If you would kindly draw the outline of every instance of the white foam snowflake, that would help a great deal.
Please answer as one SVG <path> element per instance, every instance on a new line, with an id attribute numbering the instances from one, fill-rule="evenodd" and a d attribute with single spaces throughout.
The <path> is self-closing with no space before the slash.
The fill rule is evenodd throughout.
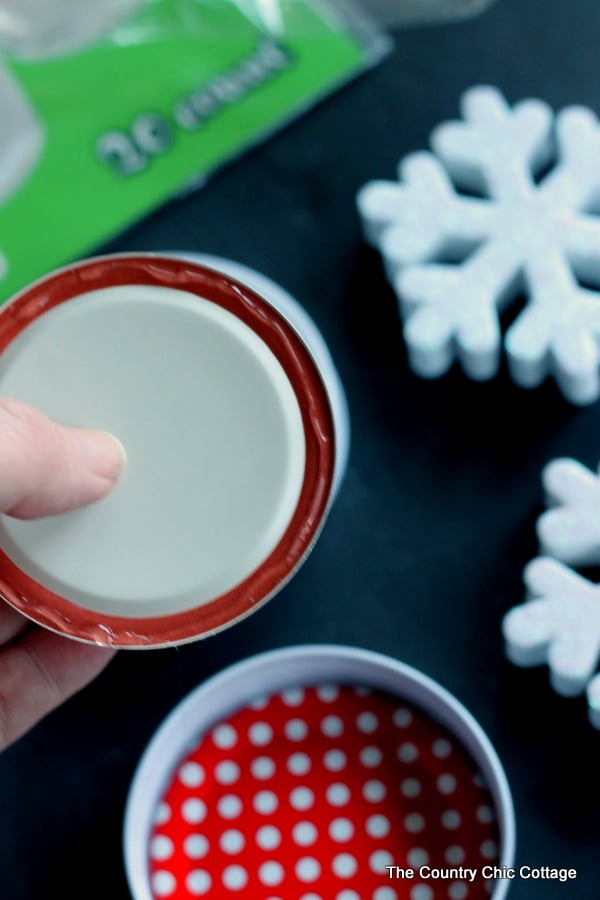
<path id="1" fill-rule="evenodd" d="M 592 679 L 600 657 L 600 586 L 592 583 L 561 563 L 548 557 L 539 557 L 526 568 L 524 578 L 530 599 L 510 611 L 504 618 L 503 627 L 507 655 L 511 661 L 520 666 L 533 666 L 548 662 L 552 685 L 557 692 L 565 696 L 573 696 L 582 692 Z"/>
<path id="2" fill-rule="evenodd" d="M 537 532 L 542 552 L 573 567 L 600 564 L 600 478 L 593 472 L 573 459 L 557 459 L 546 465 L 542 475 L 547 504 L 551 508 L 540 516 L 537 523 Z"/>
<path id="3" fill-rule="evenodd" d="M 587 687 L 590 722 L 600 730 L 600 674 L 594 674 L 600 661 L 600 584 L 595 584 L 578 574 L 570 567 L 600 563 L 600 477 L 573 459 L 556 459 L 546 466 L 542 477 L 549 509 L 538 518 L 537 530 L 543 556 L 535 560 L 526 568 L 524 578 L 529 598 L 526 602 L 513 608 L 504 618 L 503 627 L 507 655 L 516 665 L 531 666 L 548 662 L 552 685 L 558 693 L 568 696 L 579 694 Z"/>
<path id="4" fill-rule="evenodd" d="M 373 181 L 364 186 L 356 199 L 367 239 L 380 249 L 405 321 L 404 331 L 411 367 L 425 377 L 439 377 L 458 357 L 467 375 L 482 380 L 493 376 L 499 367 L 502 339 L 498 314 L 524 292 L 528 303 L 507 332 L 504 342 L 511 376 L 522 386 L 535 387 L 548 375 L 553 374 L 567 399 L 581 405 L 595 401 L 600 393 L 600 241 L 600 219 L 594 214 L 600 204 L 600 124 L 590 109 L 570 106 L 555 116 L 545 103 L 531 98 L 511 108 L 496 88 L 479 86 L 468 91 L 461 102 L 464 121 L 443 123 L 432 133 L 432 151 L 409 155 L 400 165 L 399 182 Z"/>

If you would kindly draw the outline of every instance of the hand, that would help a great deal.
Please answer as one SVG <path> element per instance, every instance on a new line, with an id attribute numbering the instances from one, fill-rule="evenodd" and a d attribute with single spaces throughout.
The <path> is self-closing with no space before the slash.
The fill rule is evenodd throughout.
<path id="1" fill-rule="evenodd" d="M 98 500 L 110 490 L 120 474 L 124 458 L 119 443 L 106 433 L 59 426 L 32 408 L 16 401 L 0 399 L 0 512 L 23 519 L 29 519 L 60 513 Z M 54 634 L 31 624 L 28 620 L 0 599 L 0 750 L 12 743 L 52 709 L 89 682 L 104 668 L 114 654 L 113 650 L 86 645 Z"/>

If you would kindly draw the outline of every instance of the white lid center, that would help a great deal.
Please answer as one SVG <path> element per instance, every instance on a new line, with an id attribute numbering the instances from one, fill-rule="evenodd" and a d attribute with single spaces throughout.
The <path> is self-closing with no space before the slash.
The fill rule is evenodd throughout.
<path id="1" fill-rule="evenodd" d="M 111 430 L 124 444 L 129 462 L 113 493 L 92 506 L 31 523 L 0 517 L 0 545 L 22 570 L 51 590 L 84 607 L 108 614 L 135 617 L 171 614 L 198 606 L 229 590 L 253 572 L 275 548 L 292 518 L 302 487 L 305 463 L 305 438 L 298 400 L 283 368 L 265 342 L 237 317 L 209 301 L 176 289 L 133 285 L 96 290 L 64 303 L 36 319 L 10 345 L 0 359 L 0 394 L 29 402 L 60 423 Z"/>

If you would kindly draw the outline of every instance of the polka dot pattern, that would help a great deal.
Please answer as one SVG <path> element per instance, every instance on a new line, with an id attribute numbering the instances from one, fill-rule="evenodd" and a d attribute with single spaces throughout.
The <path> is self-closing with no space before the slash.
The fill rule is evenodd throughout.
<path id="1" fill-rule="evenodd" d="M 387 694 L 349 686 L 328 684 L 313 688 L 292 688 L 271 697 L 261 697 L 202 736 L 187 757 L 181 761 L 156 809 L 148 849 L 151 891 L 155 899 L 186 900 L 202 896 L 213 900 L 279 900 L 486 900 L 490 896 L 482 879 L 468 885 L 461 881 L 390 881 L 385 866 L 458 865 L 478 868 L 498 861 L 498 831 L 492 800 L 480 774 L 455 738 L 420 710 Z"/>

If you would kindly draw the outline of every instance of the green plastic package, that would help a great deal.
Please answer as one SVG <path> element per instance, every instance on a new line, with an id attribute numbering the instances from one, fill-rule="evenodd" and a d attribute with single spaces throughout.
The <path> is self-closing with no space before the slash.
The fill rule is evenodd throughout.
<path id="1" fill-rule="evenodd" d="M 213 170 L 312 105 L 319 98 L 383 57 L 390 43 L 346 0 L 104 0 L 101 4 L 90 0 L 0 0 L 0 301 L 47 271 L 90 251 L 181 190 L 202 182 Z"/>

